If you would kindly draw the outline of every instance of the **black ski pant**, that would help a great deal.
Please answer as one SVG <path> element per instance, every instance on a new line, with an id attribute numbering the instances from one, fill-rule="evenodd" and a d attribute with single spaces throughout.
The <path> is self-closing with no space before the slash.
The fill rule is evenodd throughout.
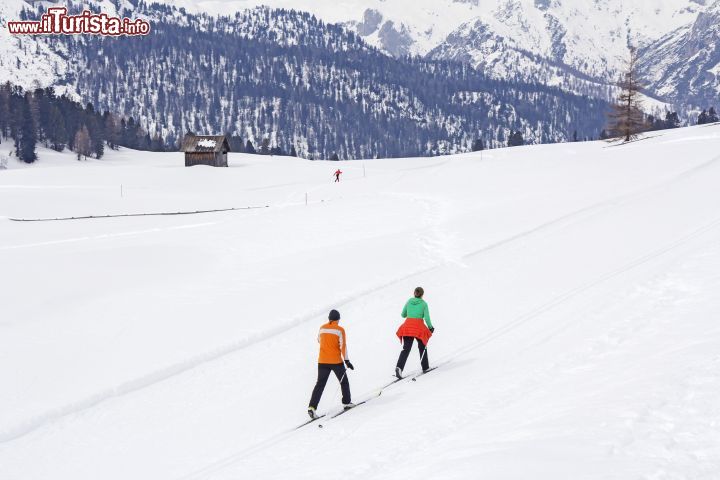
<path id="1" fill-rule="evenodd" d="M 397 362 L 397 367 L 403 371 L 414 341 L 417 340 L 419 353 L 421 358 L 421 364 L 423 371 L 429 370 L 429 361 L 425 345 L 422 340 L 406 336 L 403 339 L 403 347 Z"/>
<path id="2" fill-rule="evenodd" d="M 340 363 L 341 364 L 318 364 L 318 375 L 317 382 L 313 390 L 309 406 L 315 408 L 318 406 L 326 384 L 331 372 L 334 373 L 340 382 L 342 393 L 342 403 L 345 405 L 351 403 L 351 398 L 349 382 L 344 364 Z"/>

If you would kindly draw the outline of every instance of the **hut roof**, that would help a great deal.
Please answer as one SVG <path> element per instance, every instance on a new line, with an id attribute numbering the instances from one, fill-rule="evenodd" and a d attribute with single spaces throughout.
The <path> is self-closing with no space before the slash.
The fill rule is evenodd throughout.
<path id="1" fill-rule="evenodd" d="M 181 151 L 188 153 L 211 152 L 229 152 L 230 150 L 228 141 L 224 135 L 216 136 L 198 136 L 186 135 L 182 143 Z"/>

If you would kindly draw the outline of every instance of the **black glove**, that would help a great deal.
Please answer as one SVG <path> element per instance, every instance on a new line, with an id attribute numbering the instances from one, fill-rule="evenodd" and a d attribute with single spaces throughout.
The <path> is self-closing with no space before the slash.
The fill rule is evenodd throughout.
<path id="1" fill-rule="evenodd" d="M 429 329 L 431 333 L 434 333 L 435 329 L 434 327 L 430 327 Z"/>
<path id="2" fill-rule="evenodd" d="M 349 370 L 354 370 L 354 366 L 352 364 L 349 360 L 345 360 L 345 362 L 344 362 L 347 368 L 351 369 Z"/>

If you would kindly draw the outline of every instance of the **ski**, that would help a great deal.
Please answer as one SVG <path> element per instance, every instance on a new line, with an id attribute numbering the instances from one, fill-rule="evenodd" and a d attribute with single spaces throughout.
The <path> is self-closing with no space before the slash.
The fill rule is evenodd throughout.
<path id="1" fill-rule="evenodd" d="M 366 403 L 371 399 L 376 397 L 372 397 L 369 399 L 367 399 L 358 403 L 354 405 L 354 407 L 348 409 L 344 409 L 339 412 L 335 414 L 330 416 L 331 419 L 336 418 L 341 415 L 355 409 L 355 408 Z"/>
<path id="2" fill-rule="evenodd" d="M 438 366 L 434 366 L 425 371 L 414 375 L 411 379 L 413 382 L 417 380 L 417 378 L 431 372 L 432 371 L 438 368 Z"/>
<path id="3" fill-rule="evenodd" d="M 420 372 L 400 378 L 396 378 L 393 374 L 393 380 L 378 389 L 377 393 L 356 404 L 353 408 L 345 410 L 329 415 L 328 420 L 334 419 L 355 408 L 381 396 L 384 391 L 395 384 L 408 379 L 414 382 L 417 378 L 430 372 L 436 369 L 447 361 L 430 368 L 424 372 Z M 323 422 L 317 425 L 320 429 L 324 427 Z"/>
<path id="4" fill-rule="evenodd" d="M 296 427 L 295 430 L 297 430 L 326 416 L 326 414 L 323 414 L 311 419 Z"/>
<path id="5" fill-rule="evenodd" d="M 382 388 L 376 393 L 362 401 L 355 404 L 354 407 L 348 409 L 344 409 L 336 413 L 330 415 L 328 419 L 329 420 L 336 418 L 341 415 L 355 409 L 359 406 L 364 404 L 378 397 L 382 394 Z M 322 429 L 324 426 L 322 423 L 317 426 Z"/>
<path id="6" fill-rule="evenodd" d="M 394 380 L 393 380 L 380 388 L 379 390 L 381 391 L 389 387 L 394 384 L 406 379 L 408 377 L 397 378 L 393 375 Z"/>

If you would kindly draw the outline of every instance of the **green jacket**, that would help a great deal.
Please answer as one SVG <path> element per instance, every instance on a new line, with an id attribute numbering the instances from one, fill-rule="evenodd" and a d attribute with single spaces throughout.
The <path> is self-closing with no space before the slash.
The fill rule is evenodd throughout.
<path id="1" fill-rule="evenodd" d="M 424 320 L 428 328 L 432 328 L 432 325 L 429 313 L 429 309 L 427 304 L 422 298 L 410 298 L 405 305 L 401 314 L 403 318 L 416 318 Z"/>

